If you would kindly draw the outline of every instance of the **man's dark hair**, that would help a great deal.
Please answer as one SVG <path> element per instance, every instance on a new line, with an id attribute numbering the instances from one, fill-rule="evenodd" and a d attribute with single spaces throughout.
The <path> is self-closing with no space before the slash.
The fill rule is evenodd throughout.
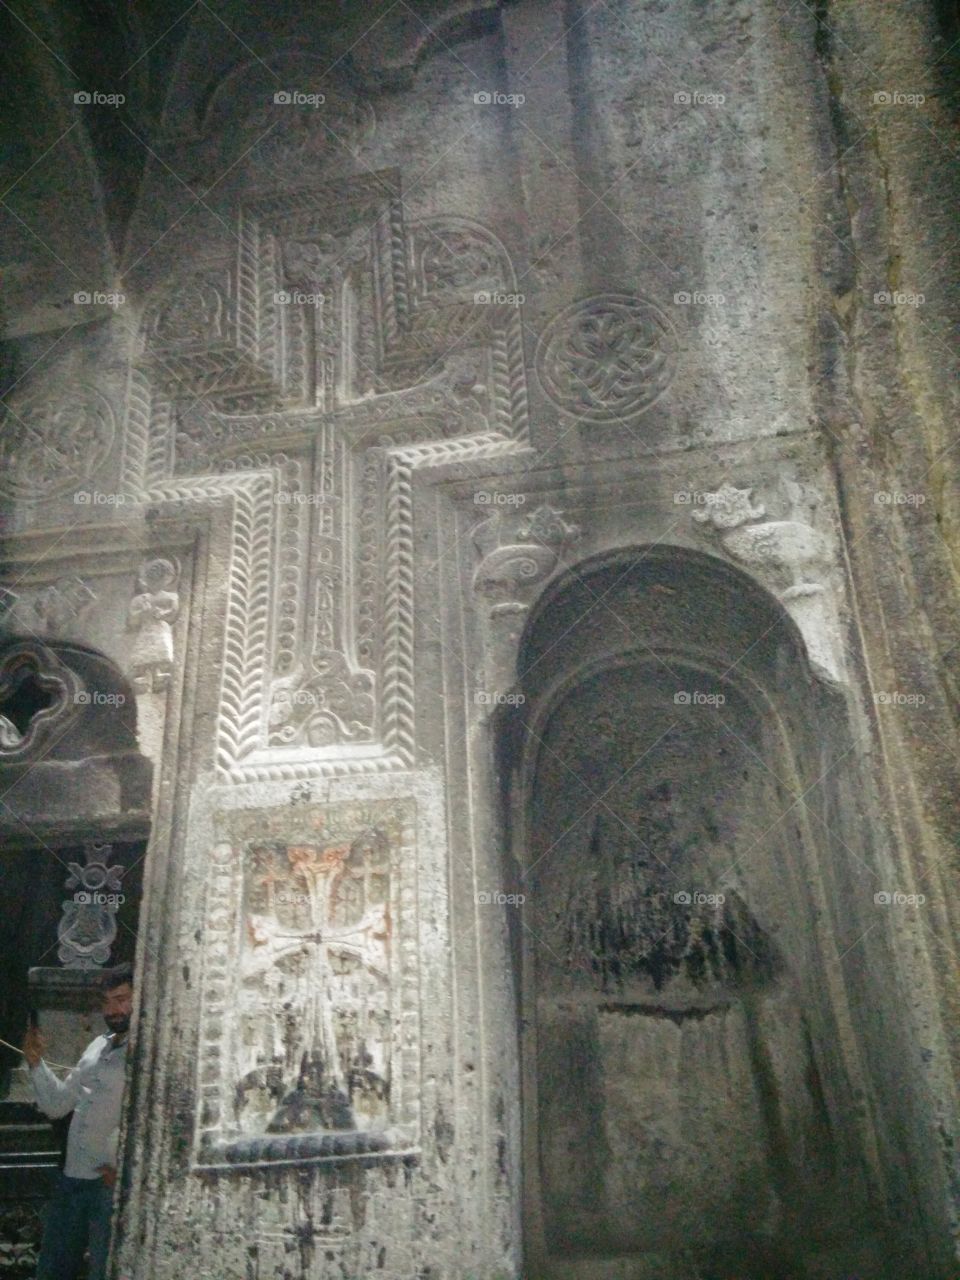
<path id="1" fill-rule="evenodd" d="M 129 964 L 122 964 L 107 972 L 104 976 L 101 986 L 102 991 L 109 991 L 126 984 L 133 985 L 133 967 Z"/>

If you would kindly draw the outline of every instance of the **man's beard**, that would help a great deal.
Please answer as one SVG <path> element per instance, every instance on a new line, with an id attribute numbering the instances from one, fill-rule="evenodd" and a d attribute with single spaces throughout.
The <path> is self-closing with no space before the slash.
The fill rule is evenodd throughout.
<path id="1" fill-rule="evenodd" d="M 125 1032 L 129 1029 L 130 1019 L 130 1014 L 115 1014 L 113 1015 L 104 1015 L 104 1019 L 110 1031 L 116 1034 Z"/>

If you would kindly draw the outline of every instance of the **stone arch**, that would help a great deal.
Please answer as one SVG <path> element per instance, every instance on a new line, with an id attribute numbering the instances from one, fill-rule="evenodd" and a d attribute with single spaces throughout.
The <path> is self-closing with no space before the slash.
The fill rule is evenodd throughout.
<path id="1" fill-rule="evenodd" d="M 531 613 L 518 651 L 520 705 L 501 724 L 502 777 L 510 782 L 511 880 L 524 900 L 512 929 L 521 1014 L 525 1243 L 531 1274 L 547 1277 L 627 1276 L 750 1278 L 807 1276 L 811 1266 L 856 1267 L 885 1275 L 878 1207 L 889 1193 L 878 1170 L 876 1117 L 866 1105 L 879 1059 L 837 961 L 840 949 L 873 924 L 872 838 L 858 821 L 856 772 L 838 768 L 853 746 L 844 697 L 813 672 L 797 627 L 776 599 L 740 570 L 700 551 L 655 545 L 583 561 L 554 581 Z"/>
<path id="2" fill-rule="evenodd" d="M 237 41 L 225 40 L 223 23 L 202 10 L 190 16 L 173 66 L 167 78 L 167 91 L 162 113 L 163 132 L 188 136 L 202 132 L 216 103 L 234 85 L 279 60 L 316 65 L 316 72 L 331 82 L 351 83 L 371 94 L 408 87 L 421 66 L 433 56 L 459 44 L 497 31 L 500 20 L 500 0 L 439 0 L 421 17 L 406 9 L 385 13 L 372 25 L 367 11 L 345 12 L 343 7 L 329 4 L 311 12 L 309 22 L 293 8 L 275 17 L 269 54 L 264 60 L 235 57 Z M 262 20 L 252 11 L 231 14 L 230 28 L 248 48 L 262 49 Z"/>

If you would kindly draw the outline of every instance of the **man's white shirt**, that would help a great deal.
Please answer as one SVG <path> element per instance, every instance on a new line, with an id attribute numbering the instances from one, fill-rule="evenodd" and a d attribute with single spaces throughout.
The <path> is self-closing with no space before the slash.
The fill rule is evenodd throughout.
<path id="1" fill-rule="evenodd" d="M 116 1165 L 122 1101 L 125 1080 L 126 1040 L 117 1047 L 112 1035 L 101 1035 L 89 1044 L 74 1069 L 61 1082 L 42 1059 L 29 1073 L 38 1106 L 48 1117 L 55 1118 L 74 1112 L 69 1129 L 64 1173 L 69 1177 L 91 1179 L 99 1177 L 97 1166 Z"/>

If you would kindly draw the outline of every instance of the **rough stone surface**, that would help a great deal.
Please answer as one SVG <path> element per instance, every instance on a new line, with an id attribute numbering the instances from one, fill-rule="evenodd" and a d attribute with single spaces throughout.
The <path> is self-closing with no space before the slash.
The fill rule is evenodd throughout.
<path id="1" fill-rule="evenodd" d="M 20 860 L 92 838 L 149 839 L 137 935 L 138 989 L 113 1280 L 358 1280 L 820 1280 L 955 1276 L 960 1248 L 956 922 L 958 619 L 957 583 L 955 134 L 957 13 L 933 0 L 504 2 L 199 4 L 178 17 L 157 3 L 89 23 L 54 0 L 11 24 L 8 61 L 26 87 L 10 113 L 1 216 L 6 238 L 0 493 L 0 829 Z"/>

